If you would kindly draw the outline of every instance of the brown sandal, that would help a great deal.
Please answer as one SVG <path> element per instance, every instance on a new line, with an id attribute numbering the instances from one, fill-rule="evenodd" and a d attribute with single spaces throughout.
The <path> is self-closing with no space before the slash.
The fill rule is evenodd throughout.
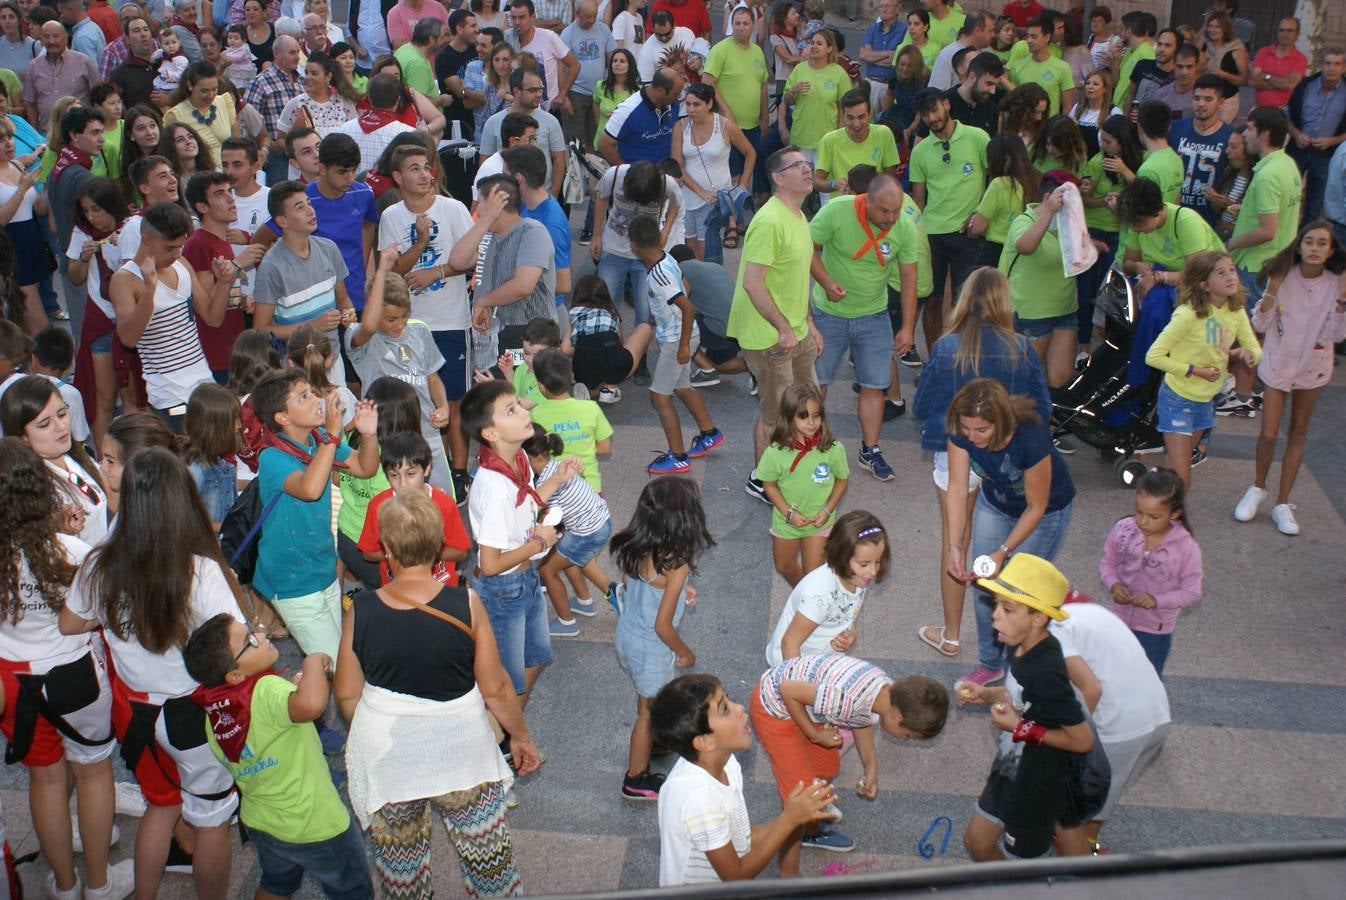
<path id="1" fill-rule="evenodd" d="M 920 640 L 946 657 L 954 657 L 959 655 L 961 650 L 960 641 L 944 638 L 945 626 L 925 626 L 918 629 L 917 634 Z M 931 637 L 928 633 L 937 633 L 938 638 Z M 953 649 L 945 649 L 949 646 Z"/>
<path id="2" fill-rule="evenodd" d="M 725 249 L 735 249 L 739 247 L 740 230 L 737 225 L 728 225 L 725 230 L 725 234 L 721 245 Z"/>

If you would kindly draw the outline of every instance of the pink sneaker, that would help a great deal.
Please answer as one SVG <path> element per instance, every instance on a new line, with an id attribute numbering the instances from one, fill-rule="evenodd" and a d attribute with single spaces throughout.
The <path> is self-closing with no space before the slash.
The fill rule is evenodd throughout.
<path id="1" fill-rule="evenodd" d="M 1004 674 L 1003 670 L 996 670 L 979 665 L 962 676 L 955 683 L 955 687 L 964 682 L 983 686 L 990 686 L 1003 682 Z"/>

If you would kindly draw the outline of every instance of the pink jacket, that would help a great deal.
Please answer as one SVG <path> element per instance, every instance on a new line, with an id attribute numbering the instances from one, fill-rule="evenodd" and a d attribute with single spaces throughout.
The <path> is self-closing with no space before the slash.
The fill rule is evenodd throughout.
<path id="1" fill-rule="evenodd" d="M 1279 285 L 1277 301 L 1264 311 L 1260 302 L 1252 317 L 1253 328 L 1263 336 L 1263 357 L 1257 372 L 1266 385 L 1282 391 L 1310 389 L 1323 386 L 1330 381 L 1334 363 L 1334 344 L 1346 338 L 1346 315 L 1337 308 L 1339 284 L 1337 275 L 1327 272 L 1315 278 L 1305 278 L 1295 265 Z"/>
<path id="2" fill-rule="evenodd" d="M 1146 551 L 1144 537 L 1132 516 L 1118 520 L 1109 533 L 1099 565 L 1099 575 L 1104 588 L 1110 591 L 1112 586 L 1120 582 L 1133 593 L 1148 593 L 1157 600 L 1155 609 L 1145 609 L 1131 605 L 1110 604 L 1109 608 L 1134 631 L 1166 635 L 1173 631 L 1181 609 L 1200 599 L 1203 575 L 1201 550 L 1189 532 L 1177 522 L 1153 550 Z"/>

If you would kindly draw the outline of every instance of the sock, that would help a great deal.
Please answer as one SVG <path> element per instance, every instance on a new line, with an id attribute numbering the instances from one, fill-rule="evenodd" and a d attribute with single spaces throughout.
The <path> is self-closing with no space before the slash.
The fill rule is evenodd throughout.
<path id="1" fill-rule="evenodd" d="M 1249 402 L 1251 398 L 1251 394 L 1240 393 L 1236 392 L 1236 396 L 1239 402 L 1245 403 Z"/>
<path id="2" fill-rule="evenodd" d="M 571 625 L 576 624 L 576 620 L 573 617 L 569 619 L 563 619 L 558 616 L 557 618 L 558 622 L 564 625 Z"/>
<path id="3" fill-rule="evenodd" d="M 715 427 L 710 428 L 712 429 L 700 431 L 699 434 L 704 437 L 713 437 L 718 433 L 719 429 Z"/>

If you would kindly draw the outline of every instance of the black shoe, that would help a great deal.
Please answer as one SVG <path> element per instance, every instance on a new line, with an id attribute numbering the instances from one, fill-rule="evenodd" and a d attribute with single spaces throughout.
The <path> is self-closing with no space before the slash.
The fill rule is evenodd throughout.
<path id="1" fill-rule="evenodd" d="M 913 368 L 917 368 L 922 366 L 923 362 L 918 352 L 915 347 L 911 347 L 899 356 L 899 363 L 905 366 Z"/>
<path id="2" fill-rule="evenodd" d="M 632 380 L 636 385 L 648 387 L 652 381 L 651 374 L 643 357 L 633 376 Z"/>
<path id="3" fill-rule="evenodd" d="M 586 246 L 590 245 L 592 238 L 592 230 L 582 230 L 580 233 L 578 243 L 581 245 Z"/>
<path id="4" fill-rule="evenodd" d="M 771 501 L 766 495 L 763 482 L 753 477 L 750 477 L 745 484 L 745 490 L 748 495 L 755 497 L 767 505 L 771 505 Z"/>
<path id="5" fill-rule="evenodd" d="M 458 469 L 451 469 L 451 477 L 457 506 L 463 506 L 467 501 L 468 491 L 471 485 L 472 481 L 466 470 Z"/>
<path id="6" fill-rule="evenodd" d="M 164 871 L 179 874 L 192 874 L 193 856 L 185 851 L 173 836 L 171 840 L 170 847 Z"/>
<path id="7" fill-rule="evenodd" d="M 905 400 L 894 401 L 890 399 L 885 398 L 882 419 L 884 421 L 891 421 L 905 414 L 907 406 Z"/>

